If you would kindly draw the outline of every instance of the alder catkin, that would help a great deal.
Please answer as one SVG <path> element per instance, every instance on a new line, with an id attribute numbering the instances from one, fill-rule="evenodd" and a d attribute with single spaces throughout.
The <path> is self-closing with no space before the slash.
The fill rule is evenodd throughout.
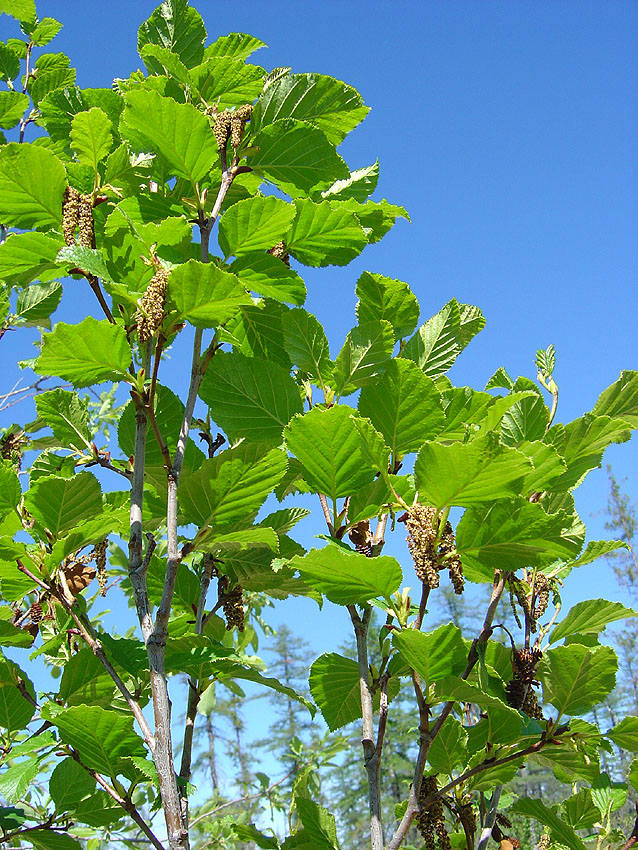
<path id="1" fill-rule="evenodd" d="M 63 196 L 62 213 L 62 224 L 63 236 L 66 246 L 75 245 L 75 233 L 79 223 L 80 193 L 75 187 L 69 186 L 65 189 Z"/>
<path id="2" fill-rule="evenodd" d="M 230 121 L 231 133 L 231 145 L 234 150 L 238 149 L 243 138 L 246 123 L 250 118 L 254 107 L 250 104 L 246 104 L 236 109 L 231 115 Z"/>
<path id="3" fill-rule="evenodd" d="M 93 209 L 93 203 L 91 195 L 79 195 L 78 221 L 79 239 L 80 245 L 84 247 L 93 248 L 95 243 Z"/>
<path id="4" fill-rule="evenodd" d="M 424 808 L 425 801 L 433 794 L 437 792 L 437 775 L 423 777 L 419 793 L 419 811 L 417 817 L 417 828 L 423 838 L 425 850 L 435 850 L 435 836 L 436 822 L 434 810 L 432 804 L 428 808 Z"/>
<path id="5" fill-rule="evenodd" d="M 213 134 L 216 140 L 219 152 L 224 151 L 231 133 L 231 118 L 232 114 L 227 110 L 224 110 L 215 114 L 213 126 Z"/>
<path id="6" fill-rule="evenodd" d="M 155 273 L 139 303 L 141 308 L 134 315 L 139 342 L 143 343 L 152 337 L 160 327 L 163 321 L 168 273 L 163 267 L 156 266 Z"/>
<path id="7" fill-rule="evenodd" d="M 434 546 L 436 538 L 436 532 L 433 526 L 433 521 L 437 513 L 435 508 L 417 503 L 407 511 L 405 521 L 407 532 L 407 546 L 414 563 L 415 571 L 419 579 L 432 589 L 439 587 L 439 575 L 436 555 Z"/>
<path id="8" fill-rule="evenodd" d="M 549 579 L 542 573 L 537 573 L 535 579 L 534 588 L 536 599 L 533 615 L 534 621 L 538 621 L 546 612 L 549 602 Z"/>
<path id="9" fill-rule="evenodd" d="M 539 840 L 536 846 L 536 850 L 549 850 L 551 843 L 551 839 L 549 834 L 545 833 L 541 835 Z"/>
<path id="10" fill-rule="evenodd" d="M 224 594 L 223 610 L 226 620 L 226 629 L 231 630 L 235 625 L 240 632 L 244 632 L 244 611 L 243 590 L 242 586 L 238 584 Z"/>
<path id="11" fill-rule="evenodd" d="M 100 594 L 102 597 L 106 596 L 106 586 L 107 582 L 106 565 L 107 538 L 94 546 L 93 553 L 97 569 L 97 575 Z"/>

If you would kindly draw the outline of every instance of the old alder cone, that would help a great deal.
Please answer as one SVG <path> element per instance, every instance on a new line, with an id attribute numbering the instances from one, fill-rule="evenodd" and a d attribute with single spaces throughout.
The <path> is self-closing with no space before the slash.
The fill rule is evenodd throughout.
<path id="1" fill-rule="evenodd" d="M 304 309 L 303 268 L 346 264 L 383 236 L 406 210 L 385 200 L 372 200 L 378 177 L 377 164 L 351 171 L 336 148 L 369 111 L 356 89 L 328 76 L 262 68 L 251 60 L 263 42 L 244 33 L 209 38 L 202 17 L 183 0 L 166 0 L 138 29 L 138 47 L 144 68 L 103 88 L 80 89 L 68 57 L 48 46 L 61 25 L 24 0 L 11 7 L 25 37 L 1 43 L 3 125 L 12 139 L 0 146 L 2 328 L 32 326 L 43 332 L 34 371 L 61 384 L 36 396 L 36 415 L 2 436 L 0 566 L 3 658 L 0 663 L 1 843 L 30 843 L 39 848 L 122 846 L 126 841 L 179 850 L 206 844 L 206 828 L 228 844 L 250 841 L 263 848 L 338 847 L 337 827 L 306 781 L 292 783 L 290 834 L 281 840 L 268 825 L 226 818 L 216 801 L 190 804 L 193 755 L 202 710 L 214 711 L 214 690 L 250 681 L 320 711 L 330 730 L 360 722 L 372 849 L 398 848 L 415 822 L 430 847 L 518 846 L 514 831 L 495 828 L 503 788 L 524 764 L 543 762 L 566 784 L 566 799 L 558 813 L 538 798 L 507 802 L 508 816 L 530 817 L 553 842 L 582 850 L 584 823 L 603 823 L 599 753 L 614 744 L 637 747 L 632 717 L 607 731 L 582 718 L 615 687 L 616 654 L 597 639 L 607 623 L 635 613 L 617 603 L 594 599 L 558 615 L 562 585 L 578 567 L 619 546 L 614 541 L 588 543 L 571 495 L 610 443 L 626 441 L 636 424 L 637 373 L 626 372 L 575 422 L 558 422 L 554 348 L 537 352 L 538 382 L 498 369 L 484 390 L 453 386 L 445 374 L 485 323 L 479 308 L 452 299 L 420 326 L 418 302 L 408 284 L 368 271 L 358 277 L 355 324 L 340 346 L 330 348 L 320 321 Z M 256 653 L 266 599 L 277 605 L 290 595 L 340 604 L 356 635 L 357 662 L 334 653 L 320 655 L 310 669 L 311 702 L 265 673 Z M 413 778 L 392 818 L 383 814 L 383 757 L 388 718 L 398 692 L 414 699 Z M 428 631 L 427 603 L 447 571 L 458 593 L 471 582 L 490 586 L 481 632 L 464 636 L 453 622 Z M 106 392 L 117 382 L 125 402 L 111 443 L 90 411 L 87 392 Z M 307 553 L 289 532 L 307 512 L 294 504 L 297 493 L 316 494 L 321 542 Z M 81 321 L 51 321 L 63 289 L 89 285 L 95 306 Z M 182 386 L 163 384 L 163 355 L 191 347 L 191 367 Z M 382 550 L 397 514 L 407 515 L 409 557 L 401 564 Z M 114 582 L 137 617 L 102 617 L 97 598 Z M 509 586 L 521 628 L 503 644 L 497 611 Z M 38 693 L 31 664 L 36 657 L 53 675 Z M 385 614 L 381 633 L 369 634 L 373 605 Z M 381 666 L 369 664 L 370 641 L 380 641 Z M 259 511 L 272 493 L 283 503 L 265 516 Z"/>

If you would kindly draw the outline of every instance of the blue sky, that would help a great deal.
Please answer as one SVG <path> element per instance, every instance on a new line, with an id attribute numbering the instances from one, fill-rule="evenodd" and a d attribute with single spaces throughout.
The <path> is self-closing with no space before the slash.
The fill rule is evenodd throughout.
<path id="1" fill-rule="evenodd" d="M 636 142 L 638 135 L 638 5 L 628 0 L 516 0 L 428 0 L 424 2 L 330 2 L 214 3 L 204 0 L 197 5 L 212 39 L 232 31 L 250 32 L 270 45 L 252 57 L 267 69 L 282 65 L 329 74 L 357 87 L 373 111 L 340 149 L 352 169 L 380 160 L 381 176 L 375 196 L 406 206 L 413 223 L 400 221 L 388 236 L 345 269 L 300 270 L 309 288 L 308 308 L 324 322 L 335 355 L 354 319 L 354 283 L 364 269 L 408 281 L 421 301 L 423 321 L 452 297 L 481 306 L 488 323 L 449 374 L 454 382 L 482 388 L 497 366 L 534 378 L 534 351 L 554 342 L 558 357 L 556 376 L 561 392 L 558 420 L 569 421 L 592 407 L 600 391 L 614 381 L 622 368 L 636 368 L 638 177 Z M 38 12 L 61 19 L 65 28 L 46 50 L 64 50 L 77 67 L 79 86 L 109 86 L 114 76 L 125 76 L 141 64 L 136 52 L 136 27 L 154 8 L 155 2 L 39 0 Z M 608 488 L 604 471 L 594 471 L 578 492 L 577 505 L 594 538 L 604 537 L 603 518 L 590 516 L 604 507 Z M 567 597 L 572 601 L 600 593 L 612 572 L 602 563 L 580 570 L 581 579 Z M 610 450 L 607 456 L 619 477 L 629 475 L 635 493 L 638 454 L 635 441 Z M 325 641 L 325 631 L 310 605 L 295 602 L 288 610 L 292 628 L 303 622 L 314 642 Z M 16 336 L 1 352 L 4 364 L 33 354 L 29 344 Z M 187 366 L 177 355 L 167 367 L 175 381 Z M 1 17 L 2 38 L 14 35 L 10 19 Z M 610 585 L 603 593 L 615 599 L 619 593 Z"/>

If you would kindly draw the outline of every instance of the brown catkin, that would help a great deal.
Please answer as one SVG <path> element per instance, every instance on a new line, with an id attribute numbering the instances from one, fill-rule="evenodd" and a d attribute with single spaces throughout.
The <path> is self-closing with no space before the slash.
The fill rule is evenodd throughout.
<path id="1" fill-rule="evenodd" d="M 454 555 L 447 563 L 448 567 L 448 574 L 454 589 L 455 594 L 460 595 L 464 592 L 464 579 L 461 560 L 458 555 Z"/>
<path id="2" fill-rule="evenodd" d="M 539 620 L 546 612 L 549 602 L 549 582 L 547 577 L 542 573 L 537 573 L 535 578 L 534 587 L 534 591 L 536 599 L 533 615 L 535 621 Z"/>
<path id="3" fill-rule="evenodd" d="M 230 631 L 235 625 L 240 632 L 244 631 L 244 613 L 243 590 L 242 585 L 237 585 L 224 594 L 223 609 L 226 620 L 226 628 Z"/>
<path id="4" fill-rule="evenodd" d="M 505 691 L 508 705 L 516 709 L 521 709 L 525 698 L 526 685 L 519 679 L 514 678 L 506 684 Z"/>
<path id="5" fill-rule="evenodd" d="M 436 820 L 434 804 L 430 805 L 427 809 L 423 807 L 427 798 L 437 792 L 437 775 L 423 777 L 419 793 L 419 811 L 417 817 L 417 827 L 423 839 L 426 850 L 435 850 L 435 838 Z"/>
<path id="6" fill-rule="evenodd" d="M 231 145 L 234 150 L 238 149 L 243 138 L 246 123 L 250 118 L 254 107 L 250 104 L 246 104 L 236 109 L 231 115 L 230 123 L 231 129 Z"/>
<path id="7" fill-rule="evenodd" d="M 285 242 L 281 241 L 266 252 L 280 260 L 290 269 L 290 256 Z"/>
<path id="8" fill-rule="evenodd" d="M 9 432 L 0 439 L 0 457 L 4 460 L 8 460 L 12 463 L 14 467 L 20 470 L 22 461 L 22 448 L 23 440 L 21 434 Z"/>
<path id="9" fill-rule="evenodd" d="M 549 834 L 544 833 L 540 837 L 538 842 L 536 846 L 536 850 L 549 850 L 551 843 L 551 839 Z"/>
<path id="10" fill-rule="evenodd" d="M 499 825 L 508 829 L 512 829 L 512 823 L 508 817 L 504 813 L 498 812 L 496 816 L 496 821 Z"/>
<path id="11" fill-rule="evenodd" d="M 466 826 L 472 835 L 476 832 L 477 822 L 475 811 L 472 803 L 467 803 L 459 806 L 459 814 L 462 821 Z"/>
<path id="12" fill-rule="evenodd" d="M 417 503 L 407 511 L 405 521 L 407 532 L 407 545 L 412 558 L 417 576 L 423 583 L 433 589 L 439 586 L 439 576 L 437 555 L 435 551 L 436 531 L 432 525 L 437 513 L 435 508 Z"/>
<path id="13" fill-rule="evenodd" d="M 79 200 L 78 221 L 79 239 L 80 245 L 84 247 L 93 248 L 95 241 L 93 211 L 93 203 L 91 195 L 80 195 Z"/>
<path id="14" fill-rule="evenodd" d="M 100 594 L 102 597 L 106 596 L 106 586 L 107 582 L 106 563 L 107 539 L 104 540 L 94 546 L 93 553 L 97 569 L 97 575 Z"/>
<path id="15" fill-rule="evenodd" d="M 75 187 L 69 186 L 65 189 L 63 196 L 62 213 L 62 227 L 64 240 L 66 245 L 71 245 L 75 244 L 75 234 L 79 221 L 80 193 Z"/>
<path id="16" fill-rule="evenodd" d="M 227 109 L 221 112 L 218 112 L 215 116 L 213 127 L 213 134 L 216 140 L 219 152 L 225 150 L 229 138 L 231 134 L 231 128 L 232 114 Z"/>
<path id="17" fill-rule="evenodd" d="M 530 685 L 522 707 L 523 712 L 529 717 L 535 719 L 541 723 L 544 719 L 543 713 L 531 685 Z"/>
<path id="18" fill-rule="evenodd" d="M 526 684 L 530 684 L 534 681 L 536 668 L 542 657 L 542 652 L 538 649 L 524 648 L 520 650 L 513 650 L 512 655 L 512 665 L 515 677 L 521 680 Z"/>
<path id="19" fill-rule="evenodd" d="M 140 301 L 140 308 L 134 316 L 139 340 L 142 344 L 152 337 L 161 325 L 163 320 L 168 272 L 161 267 L 156 266 L 155 273 Z"/>

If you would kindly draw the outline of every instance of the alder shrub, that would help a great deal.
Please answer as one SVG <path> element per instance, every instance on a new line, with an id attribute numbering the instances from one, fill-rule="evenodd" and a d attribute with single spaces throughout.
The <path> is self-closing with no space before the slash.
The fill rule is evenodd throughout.
<path id="1" fill-rule="evenodd" d="M 485 847 L 490 835 L 505 849 L 518 844 L 499 805 L 502 789 L 524 765 L 543 764 L 569 786 L 559 809 L 536 799 L 509 800 L 509 812 L 535 819 L 549 844 L 582 850 L 593 836 L 599 848 L 614 841 L 608 816 L 627 796 L 627 786 L 600 772 L 600 754 L 615 745 L 638 752 L 638 719 L 631 717 L 604 731 L 584 717 L 615 687 L 616 654 L 598 638 L 607 624 L 636 612 L 603 599 L 585 601 L 559 616 L 561 585 L 572 571 L 623 544 L 589 542 L 572 493 L 611 443 L 626 441 L 638 420 L 638 372 L 624 372 L 581 419 L 558 424 L 553 348 L 537 353 L 538 382 L 497 369 L 484 390 L 453 386 L 445 374 L 485 322 L 479 308 L 452 300 L 419 327 L 419 305 L 408 284 L 366 271 L 356 282 L 356 323 L 332 360 L 321 323 L 303 307 L 306 290 L 297 268 L 345 265 L 389 230 L 404 208 L 370 198 L 379 177 L 376 165 L 351 172 L 335 148 L 369 111 L 355 89 L 328 76 L 265 69 L 246 60 L 263 42 L 237 32 L 210 42 L 200 14 L 183 0 L 167 0 L 139 27 L 138 46 L 145 67 L 107 88 L 80 89 L 65 54 L 40 51 L 61 27 L 53 18 L 37 19 L 32 0 L 17 0 L 9 7 L 26 37 L 0 44 L 1 125 L 19 138 L 0 147 L 0 216 L 6 238 L 0 247 L 3 327 L 43 329 L 34 372 L 65 384 L 36 395 L 37 420 L 2 437 L 0 556 L 0 643 L 9 650 L 0 663 L 1 793 L 0 844 L 58 850 L 109 845 L 188 849 L 192 754 L 200 702 L 216 686 L 246 681 L 300 700 L 333 731 L 359 719 L 362 725 L 362 771 L 367 772 L 371 848 L 397 850 L 415 822 L 427 848 Z M 321 654 L 310 670 L 311 703 L 271 677 L 251 650 L 260 601 L 297 595 L 342 605 L 356 635 L 358 662 L 334 653 Z M 383 751 L 387 718 L 398 692 L 414 696 L 414 775 L 393 823 L 382 823 Z M 305 784 L 293 786 L 291 834 L 281 843 L 267 824 L 236 823 L 233 838 L 264 848 L 338 848 L 336 825 Z M 452 622 L 427 631 L 427 603 L 447 573 L 457 594 L 469 581 L 490 587 L 481 633 L 467 636 Z M 126 386 L 129 399 L 117 424 L 117 448 L 92 429 L 85 388 Z M 102 624 L 100 594 L 116 580 L 138 615 L 137 629 L 110 631 Z M 50 325 L 64 287 L 92 289 L 96 316 Z M 308 511 L 294 505 L 296 494 L 317 494 L 320 542 L 307 553 L 288 533 Z M 192 339 L 192 365 L 181 387 L 162 384 L 164 356 L 178 338 Z M 407 533 L 406 578 L 397 559 L 382 554 L 387 532 Z M 498 604 L 509 593 L 519 621 L 513 633 L 495 623 Z M 53 673 L 51 692 L 37 693 L 28 670 L 42 661 Z M 271 493 L 287 505 L 257 520 Z M 368 634 L 374 607 L 382 611 L 383 628 Z M 183 674 L 189 687 L 173 690 L 173 715 L 168 683 Z M 379 641 L 382 663 L 369 664 L 370 641 Z M 29 123 L 44 131 L 28 142 Z M 403 583 L 418 587 L 412 600 Z"/>

